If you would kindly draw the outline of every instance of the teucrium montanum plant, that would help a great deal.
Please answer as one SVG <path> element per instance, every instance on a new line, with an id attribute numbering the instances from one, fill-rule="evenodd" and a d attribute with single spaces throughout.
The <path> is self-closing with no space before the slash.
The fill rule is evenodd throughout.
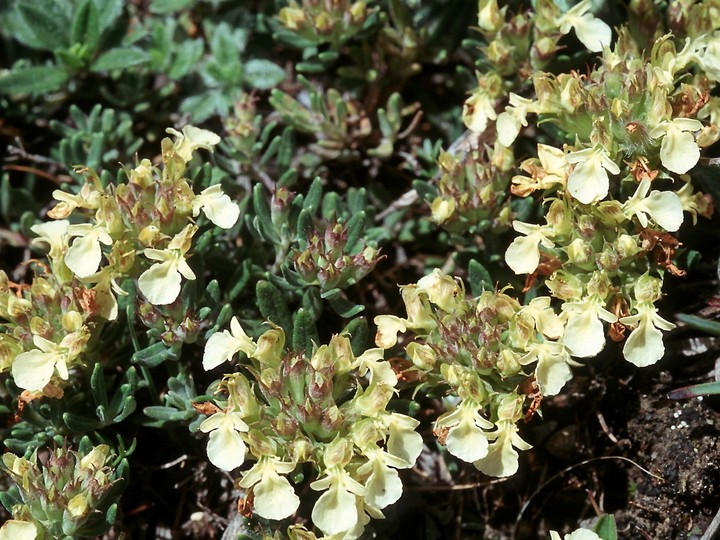
<path id="1" fill-rule="evenodd" d="M 419 423 L 414 418 L 385 409 L 396 391 L 397 378 L 389 363 L 383 360 L 383 349 L 369 349 L 357 357 L 353 354 L 349 337 L 335 335 L 328 344 L 315 347 L 311 355 L 286 350 L 284 330 L 272 326 L 255 341 L 246 334 L 237 318 L 233 317 L 230 328 L 213 334 L 206 344 L 203 360 L 204 369 L 212 369 L 240 356 L 236 371 L 225 375 L 219 384 L 216 410 L 200 424 L 200 430 L 209 434 L 207 450 L 210 461 L 223 470 L 232 471 L 248 461 L 254 461 L 252 468 L 243 471 L 237 485 L 252 494 L 254 512 L 263 518 L 277 520 L 287 518 L 297 510 L 300 501 L 288 477 L 296 484 L 303 474 L 313 478 L 309 488 L 321 493 L 312 511 L 313 524 L 327 535 L 339 535 L 344 538 L 359 538 L 370 517 L 383 518 L 382 509 L 398 500 L 403 492 L 397 469 L 411 468 L 421 451 L 423 438 L 413 430 Z"/>

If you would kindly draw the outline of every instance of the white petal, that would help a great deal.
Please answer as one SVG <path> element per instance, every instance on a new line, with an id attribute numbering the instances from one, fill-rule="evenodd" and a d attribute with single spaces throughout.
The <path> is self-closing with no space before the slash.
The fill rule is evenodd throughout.
<path id="1" fill-rule="evenodd" d="M 12 374 L 16 385 L 20 388 L 30 391 L 35 391 L 40 390 L 45 387 L 50 380 L 54 372 L 57 353 L 47 353 L 37 350 L 32 350 L 21 354 L 16 357 L 12 364 Z"/>
<path id="2" fill-rule="evenodd" d="M 97 235 L 93 234 L 75 238 L 65 257 L 65 262 L 69 269 L 79 277 L 83 278 L 96 273 L 102 258 L 102 254 Z"/>
<path id="3" fill-rule="evenodd" d="M 645 367 L 654 364 L 663 357 L 665 351 L 661 331 L 656 328 L 649 322 L 648 318 L 644 317 L 640 322 L 639 326 L 630 334 L 623 348 L 623 354 L 626 360 L 639 367 Z"/>
<path id="4" fill-rule="evenodd" d="M 356 505 L 355 496 L 335 483 L 317 500 L 312 512 L 312 522 L 327 535 L 338 534 L 350 530 L 355 527 L 358 521 L 358 516 Z"/>
<path id="5" fill-rule="evenodd" d="M 517 274 L 528 274 L 532 273 L 537 269 L 540 259 L 539 245 L 541 238 L 539 234 L 535 233 L 531 233 L 530 235 L 516 238 L 507 249 L 505 255 L 505 259 L 509 267 Z"/>
<path id="6" fill-rule="evenodd" d="M 206 371 L 213 369 L 229 359 L 241 349 L 238 346 L 238 340 L 231 335 L 227 330 L 221 332 L 217 332 L 211 336 L 206 344 L 203 357 L 203 367 Z"/>
<path id="7" fill-rule="evenodd" d="M 572 356 L 583 358 L 596 356 L 604 347 L 605 343 L 605 337 L 603 324 L 598 318 L 596 313 L 591 309 L 587 308 L 580 313 L 573 313 L 570 319 L 566 325 L 563 337 L 563 341 Z"/>
<path id="8" fill-rule="evenodd" d="M 592 157 L 577 164 L 570 175 L 567 184 L 568 190 L 573 197 L 582 203 L 589 204 L 602 200 L 607 196 L 609 189 L 609 178 L 599 159 Z"/>
<path id="9" fill-rule="evenodd" d="M 296 512 L 300 504 L 300 500 L 288 480 L 284 477 L 272 472 L 265 474 L 262 480 L 253 488 L 254 498 L 254 512 L 260 516 L 267 519 L 280 520 L 287 518 Z"/>
<path id="10" fill-rule="evenodd" d="M 653 191 L 645 200 L 644 204 L 653 220 L 661 227 L 667 231 L 674 232 L 678 230 L 683 221 L 683 211 L 682 204 L 676 193 L 670 192 Z"/>
<path id="11" fill-rule="evenodd" d="M 577 19 L 574 23 L 575 32 L 579 40 L 592 52 L 601 52 L 604 47 L 609 47 L 612 40 L 612 30 L 605 22 L 595 17 L 588 13 Z"/>
<path id="12" fill-rule="evenodd" d="M 467 462 L 471 463 L 485 457 L 488 452 L 488 441 L 486 436 L 483 431 L 471 422 L 463 421 L 456 426 L 449 430 L 446 441 L 447 449 L 455 456 Z"/>
<path id="13" fill-rule="evenodd" d="M 140 290 L 150 303 L 157 305 L 164 305 L 169 304 L 175 301 L 180 293 L 182 280 L 181 276 L 176 269 L 172 261 L 165 261 L 165 262 L 153 265 L 141 275 L 138 281 L 138 285 Z"/>
<path id="14" fill-rule="evenodd" d="M 696 165 L 700 157 L 700 151 L 698 147 L 693 134 L 688 132 L 682 131 L 675 126 L 671 125 L 662 141 L 660 155 L 662 163 L 667 169 L 678 174 L 683 174 Z"/>
<path id="15" fill-rule="evenodd" d="M 240 466 L 245 461 L 246 446 L 239 433 L 226 424 L 214 430 L 210 434 L 207 449 L 208 458 L 213 465 L 225 471 L 231 471 Z"/>
<path id="16" fill-rule="evenodd" d="M 13 520 L 12 519 L 5 522 L 0 529 L 0 540 L 35 540 L 37 536 L 37 529 L 33 522 Z"/>

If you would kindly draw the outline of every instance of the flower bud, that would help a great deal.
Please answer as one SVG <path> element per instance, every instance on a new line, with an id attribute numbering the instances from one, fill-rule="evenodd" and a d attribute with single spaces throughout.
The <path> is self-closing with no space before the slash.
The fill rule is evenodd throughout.
<path id="1" fill-rule="evenodd" d="M 653 303 L 661 298 L 662 294 L 662 280 L 652 277 L 646 273 L 638 278 L 634 285 L 634 294 L 635 298 L 638 303 L 648 302 Z"/>
<path id="2" fill-rule="evenodd" d="M 582 265 L 592 261 L 593 259 L 593 250 L 587 241 L 581 238 L 576 238 L 565 248 L 566 254 L 567 252 L 569 262 L 575 264 Z"/>
<path id="3" fill-rule="evenodd" d="M 489 33 L 494 33 L 499 31 L 504 21 L 504 10 L 500 10 L 498 6 L 497 0 L 479 0 L 478 7 L 478 27 L 482 30 Z"/>

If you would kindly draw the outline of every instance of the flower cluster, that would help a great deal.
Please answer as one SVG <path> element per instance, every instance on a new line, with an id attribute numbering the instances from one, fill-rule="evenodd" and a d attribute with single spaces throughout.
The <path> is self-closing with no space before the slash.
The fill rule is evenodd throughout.
<path id="1" fill-rule="evenodd" d="M 95 536 L 107 530 L 114 520 L 115 512 L 114 501 L 117 497 L 114 487 L 127 464 L 123 461 L 118 468 L 107 445 L 102 444 L 87 452 L 76 452 L 62 447 L 50 452 L 46 463 L 39 463 L 37 450 L 28 460 L 8 452 L 2 456 L 3 467 L 19 490 L 19 498 L 9 509 L 14 519 L 7 521 L 0 530 L 0 538 L 27 539 Z M 13 495 L 9 495 L 2 502 L 10 501 Z"/>
<path id="2" fill-rule="evenodd" d="M 431 202 L 431 220 L 451 232 L 465 234 L 490 230 L 498 232 L 509 227 L 512 219 L 508 189 L 512 176 L 513 163 L 512 154 L 499 145 L 494 148 L 480 146 L 475 136 L 471 132 L 461 146 L 453 151 L 442 152 L 439 158 L 440 176 L 437 184 L 438 194 Z"/>
<path id="3" fill-rule="evenodd" d="M 311 284 L 318 284 L 323 292 L 329 291 L 336 288 L 343 288 L 356 283 L 371 271 L 382 257 L 378 255 L 378 250 L 369 246 L 358 246 L 359 252 L 355 248 L 353 240 L 348 241 L 348 227 L 334 220 L 327 223 L 324 233 L 313 231 L 308 234 L 307 247 L 302 251 L 296 252 L 294 258 L 294 267 L 303 280 Z"/>
<path id="4" fill-rule="evenodd" d="M 301 39 L 314 44 L 329 43 L 334 46 L 340 45 L 359 31 L 373 12 L 364 1 L 341 0 L 330 2 L 318 2 L 310 0 L 303 0 L 299 3 L 295 0 L 290 0 L 288 6 L 281 9 L 277 17 L 283 28 L 297 36 L 293 41 Z"/>
<path id="5" fill-rule="evenodd" d="M 523 198 L 540 192 L 546 205 L 544 223 L 511 222 L 519 235 L 504 253 L 507 264 L 517 275 L 527 274 L 527 288 L 540 279 L 560 304 L 565 327 L 562 342 L 575 358 L 593 357 L 604 348 L 607 322 L 611 339 L 624 342 L 625 359 L 641 367 L 656 362 L 664 353 L 661 332 L 674 326 L 658 315 L 657 308 L 664 273 L 682 274 L 672 259 L 679 244 L 672 235 L 683 225 L 684 213 L 709 217 L 713 208 L 708 196 L 694 191 L 688 172 L 699 162 L 701 148 L 710 146 L 719 139 L 717 103 L 709 97 L 718 80 L 712 36 L 717 34 L 707 5 L 693 7 L 694 20 L 685 19 L 684 42 L 669 34 L 659 37 L 645 54 L 630 25 L 616 28 L 616 41 L 609 26 L 589 13 L 590 1 L 584 0 L 564 13 L 552 2 L 536 2 L 535 11 L 509 18 L 494 0 L 481 1 L 480 28 L 489 45 L 482 53 L 492 69 L 480 76 L 478 87 L 466 103 L 464 114 L 466 125 L 481 136 L 494 124 L 498 138 L 494 153 L 503 148 L 512 157 L 514 144 L 528 126 L 532 114 L 542 121 L 532 126 L 560 139 L 556 146 L 548 136 L 536 145 L 538 156 L 524 160 L 512 180 L 511 193 Z M 546 73 L 541 70 L 552 59 L 564 35 L 572 31 L 589 52 L 602 54 L 589 73 Z M 440 201 L 433 209 L 433 219 L 438 222 L 453 214 L 451 205 Z M 532 89 L 513 79 L 516 70 L 531 72 Z M 486 165 L 482 171 L 496 181 L 503 177 Z M 509 101 L 502 112 L 495 111 L 501 97 Z"/>
<path id="6" fill-rule="evenodd" d="M 178 298 L 183 278 L 193 280 L 196 276 L 186 261 L 198 226 L 192 220 L 202 212 L 214 224 L 222 228 L 231 228 L 239 218 L 239 207 L 215 184 L 196 195 L 183 175 L 194 151 L 200 148 L 209 149 L 220 140 L 211 132 L 188 126 L 181 132 L 169 130 L 176 138 L 162 140 L 164 168 L 160 170 L 144 159 L 133 169 L 127 169 L 128 183 L 104 187 L 95 171 L 84 169 L 87 181 L 76 195 L 56 190 L 53 195 L 59 202 L 48 214 L 56 220 L 32 226 L 32 231 L 37 235 L 32 244 L 48 247 L 49 269 L 41 265 L 29 288 L 12 284 L 5 273 L 0 273 L 0 317 L 9 331 L 0 334 L 0 370 L 11 370 L 15 384 L 32 395 L 62 396 L 62 386 L 72 368 L 84 366 L 86 347 L 108 322 L 118 318 L 118 295 L 129 294 L 120 285 L 124 280 L 137 278 L 138 288 L 151 305 L 169 305 Z M 72 223 L 68 218 L 80 213 L 90 217 L 86 223 Z"/>
<path id="7" fill-rule="evenodd" d="M 510 476 L 518 469 L 518 450 L 531 448 L 518 434 L 517 422 L 524 417 L 527 398 L 556 394 L 570 377 L 572 361 L 567 349 L 560 340 L 565 322 L 550 308 L 550 297 L 537 297 L 524 307 L 505 293 L 487 291 L 474 299 L 466 299 L 463 283 L 436 270 L 414 284 L 400 287 L 407 314 L 406 318 L 383 314 L 374 319 L 377 326 L 376 345 L 386 349 L 394 346 L 398 340 L 398 333 L 413 332 L 416 338 L 405 346 L 405 352 L 430 385 L 446 384 L 451 388 L 447 402 L 450 409 L 436 420 L 434 431 L 440 442 L 445 445 L 450 453 L 491 476 Z M 532 392 L 533 381 L 538 387 Z"/>
<path id="8" fill-rule="evenodd" d="M 398 500 L 403 492 L 398 470 L 412 467 L 422 448 L 422 438 L 414 429 L 419 422 L 408 416 L 385 409 L 394 394 L 397 378 L 389 363 L 383 360 L 383 349 L 371 349 L 358 356 L 353 355 L 350 339 L 343 335 L 335 335 L 327 345 L 316 347 L 311 356 L 285 350 L 285 334 L 280 327 L 272 327 L 255 340 L 246 334 L 237 318 L 232 318 L 230 329 L 213 334 L 206 344 L 203 361 L 205 369 L 213 369 L 243 353 L 238 371 L 225 375 L 219 386 L 219 405 L 204 409 L 209 416 L 200 425 L 200 430 L 209 434 L 208 456 L 213 465 L 230 472 L 253 459 L 252 467 L 242 472 L 237 484 L 247 492 L 246 500 L 252 502 L 254 512 L 263 518 L 275 520 L 285 519 L 295 513 L 300 502 L 293 485 L 313 476 L 310 489 L 321 493 L 312 510 L 312 521 L 325 535 L 358 539 L 370 517 L 383 518 L 382 509 Z"/>

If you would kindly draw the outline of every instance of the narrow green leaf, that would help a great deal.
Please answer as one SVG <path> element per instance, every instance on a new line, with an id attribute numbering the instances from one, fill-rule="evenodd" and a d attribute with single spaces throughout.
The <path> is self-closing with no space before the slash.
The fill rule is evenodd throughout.
<path id="1" fill-rule="evenodd" d="M 107 409 L 108 405 L 107 393 L 104 376 L 104 371 L 103 367 L 100 363 L 96 363 L 93 368 L 90 381 L 91 383 L 91 389 L 96 405 L 101 406 Z"/>
<path id="2" fill-rule="evenodd" d="M 183 421 L 188 419 L 195 414 L 193 410 L 180 411 L 171 407 L 161 406 L 148 406 L 143 409 L 143 413 L 148 417 L 156 420 L 171 421 Z"/>
<path id="3" fill-rule="evenodd" d="M 75 432 L 75 434 L 92 432 L 102 426 L 97 420 L 90 419 L 73 413 L 65 412 L 62 416 L 64 422 L 71 431 Z"/>
<path id="4" fill-rule="evenodd" d="M 315 322 L 311 313 L 304 308 L 300 308 L 295 315 L 294 322 L 292 345 L 294 351 L 301 353 L 305 352 L 309 355 L 313 353 L 313 343 L 319 344 L 319 336 Z"/>
<path id="5" fill-rule="evenodd" d="M 320 206 L 322 195 L 322 182 L 320 177 L 315 177 L 304 199 L 304 208 L 313 211 L 317 210 Z"/>
<path id="6" fill-rule="evenodd" d="M 99 72 L 123 69 L 149 61 L 149 55 L 144 51 L 136 47 L 123 47 L 111 49 L 100 56 L 91 67 L 92 71 Z"/>
<path id="7" fill-rule="evenodd" d="M 720 322 L 713 321 L 697 316 L 685 314 L 677 314 L 676 316 L 677 320 L 686 324 L 692 328 L 698 330 L 717 336 L 720 336 Z"/>
<path id="8" fill-rule="evenodd" d="M 0 94 L 18 94 L 33 93 L 37 94 L 53 92 L 61 88 L 68 79 L 68 74 L 60 68 L 47 66 L 36 66 L 14 71 L 10 71 L 7 75 L 0 77 Z"/>
<path id="9" fill-rule="evenodd" d="M 365 317 L 360 317 L 352 320 L 341 333 L 350 335 L 351 346 L 354 354 L 358 356 L 366 350 L 370 344 L 370 332 L 368 323 Z"/>
<path id="10" fill-rule="evenodd" d="M 99 16 L 94 0 L 84 0 L 75 14 L 71 31 L 71 40 L 73 44 L 85 45 L 88 54 L 92 55 L 97 49 L 99 42 L 100 35 Z"/>
<path id="11" fill-rule="evenodd" d="M 289 308 L 287 304 L 286 297 L 276 286 L 265 280 L 259 280 L 256 286 L 256 297 L 259 310 L 263 316 L 279 326 L 285 331 L 286 335 L 292 335 L 292 320 Z"/>
<path id="12" fill-rule="evenodd" d="M 475 260 L 470 260 L 468 268 L 468 275 L 471 287 L 471 292 L 473 296 L 477 296 L 481 295 L 483 291 L 493 289 L 493 281 L 488 271 L 482 264 Z"/>
<path id="13" fill-rule="evenodd" d="M 148 367 L 154 367 L 159 365 L 168 359 L 177 360 L 177 352 L 167 346 L 161 342 L 159 342 L 148 347 L 133 354 L 131 361 Z"/>
<path id="14" fill-rule="evenodd" d="M 260 184 L 256 184 L 253 190 L 252 200 L 253 206 L 260 230 L 263 235 L 275 243 L 279 243 L 279 238 L 272 221 L 270 205 L 265 188 Z"/>
<path id="15" fill-rule="evenodd" d="M 362 246 L 362 238 L 365 227 L 365 223 L 366 217 L 365 212 L 359 212 L 351 217 L 347 224 L 347 232 L 346 251 L 350 254 L 356 254 Z"/>
<path id="16" fill-rule="evenodd" d="M 329 300 L 329 303 L 332 309 L 339 315 L 344 318 L 351 318 L 358 314 L 364 310 L 364 306 L 360 304 L 356 304 L 340 296 Z"/>

